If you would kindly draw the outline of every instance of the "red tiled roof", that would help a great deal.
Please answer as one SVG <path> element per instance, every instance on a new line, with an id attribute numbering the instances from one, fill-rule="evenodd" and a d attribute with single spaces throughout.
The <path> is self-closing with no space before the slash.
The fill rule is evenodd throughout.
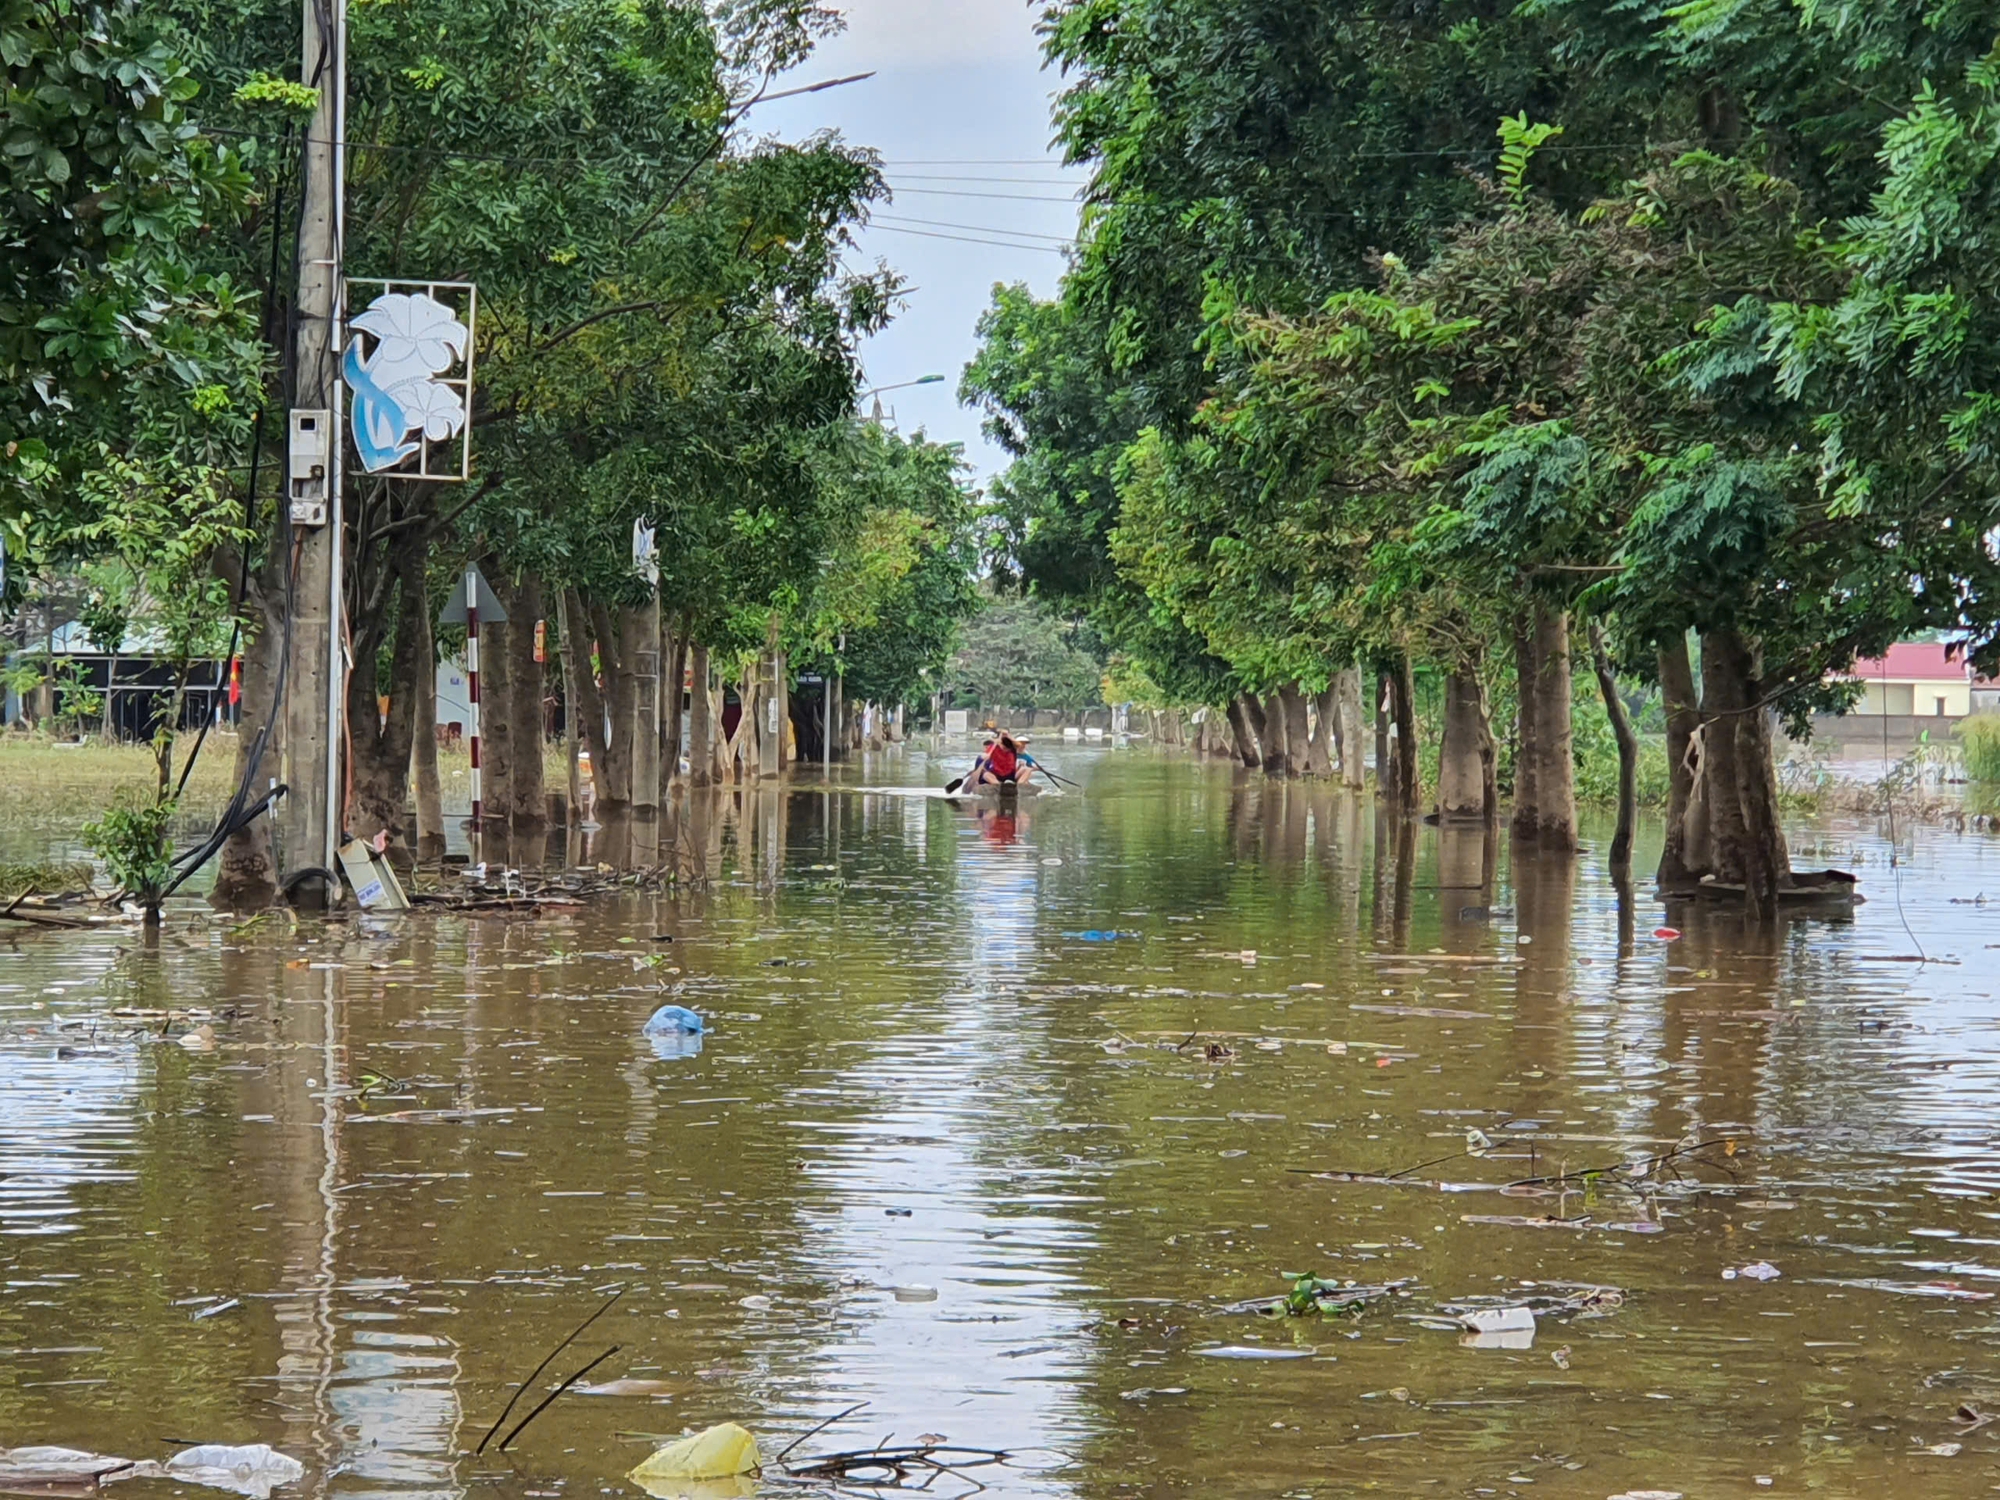
<path id="1" fill-rule="evenodd" d="M 1885 658 L 1863 658 L 1856 661 L 1847 675 L 1862 679 L 1929 682 L 1973 680 L 1987 686 L 1991 680 L 1973 676 L 1964 655 L 1948 656 L 1946 646 L 1940 643 L 1898 642 L 1889 647 Z"/>

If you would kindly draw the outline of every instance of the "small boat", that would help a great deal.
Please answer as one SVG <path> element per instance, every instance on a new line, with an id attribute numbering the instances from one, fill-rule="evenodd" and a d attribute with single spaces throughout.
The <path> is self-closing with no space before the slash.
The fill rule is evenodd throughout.
<path id="1" fill-rule="evenodd" d="M 1024 785 L 1010 782 L 980 786 L 964 786 L 957 792 L 949 795 L 962 799 L 972 798 L 995 801 L 1012 801 L 1024 797 L 1035 797 L 1041 795 L 1043 787 L 1032 783 Z"/>

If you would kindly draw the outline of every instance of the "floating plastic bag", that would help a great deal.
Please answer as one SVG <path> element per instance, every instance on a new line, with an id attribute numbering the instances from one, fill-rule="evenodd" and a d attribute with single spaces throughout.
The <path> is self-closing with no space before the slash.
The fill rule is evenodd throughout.
<path id="1" fill-rule="evenodd" d="M 168 1477 L 202 1485 L 231 1490 L 258 1500 L 266 1500 L 273 1487 L 295 1483 L 304 1475 L 303 1464 L 263 1444 L 239 1446 L 208 1444 L 186 1449 L 170 1458 L 164 1466 Z"/>
<path id="2" fill-rule="evenodd" d="M 754 1435 L 736 1423 L 723 1423 L 659 1448 L 628 1476 L 654 1494 L 681 1493 L 670 1488 L 675 1481 L 723 1480 L 752 1474 L 761 1467 L 761 1456 Z"/>
<path id="3" fill-rule="evenodd" d="M 1477 1310 L 1459 1316 L 1459 1325 L 1467 1331 L 1460 1338 L 1461 1346 L 1470 1348 L 1519 1350 L 1533 1347 L 1536 1330 L 1536 1319 L 1532 1310 L 1525 1305 Z"/>

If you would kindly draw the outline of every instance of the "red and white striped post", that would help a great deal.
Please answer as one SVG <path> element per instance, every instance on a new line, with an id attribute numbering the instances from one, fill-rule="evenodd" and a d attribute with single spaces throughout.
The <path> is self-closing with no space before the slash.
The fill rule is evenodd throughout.
<path id="1" fill-rule="evenodd" d="M 480 830 L 482 814 L 478 621 L 478 574 L 475 566 L 468 564 L 464 578 L 467 634 L 466 655 L 469 713 L 471 826 L 474 831 Z"/>

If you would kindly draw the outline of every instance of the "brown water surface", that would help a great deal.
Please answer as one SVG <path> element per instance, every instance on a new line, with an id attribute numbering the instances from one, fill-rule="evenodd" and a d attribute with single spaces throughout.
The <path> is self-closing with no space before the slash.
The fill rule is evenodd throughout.
<path id="1" fill-rule="evenodd" d="M 777 1449 L 822 1416 L 870 1403 L 807 1449 L 933 1434 L 1021 1455 L 987 1482 L 1012 1496 L 1229 1495 L 1974 1495 L 2000 1485 L 2000 1429 L 1956 1414 L 2000 1412 L 2000 1003 L 2000 846 L 1973 836 L 1902 829 L 1900 868 L 1876 825 L 1794 829 L 1798 863 L 1856 869 L 1871 900 L 1854 914 L 1753 933 L 1731 913 L 1619 902 L 1601 858 L 1539 859 L 1472 832 L 1390 826 L 1367 801 L 1136 750 L 1056 753 L 1086 789 L 1007 817 L 923 797 L 788 787 L 711 805 L 713 886 L 679 899 L 634 894 L 530 920 L 436 916 L 232 929 L 183 917 L 153 949 L 130 934 L 11 932 L 0 949 L 0 1444 L 51 1443 L 152 1458 L 183 1442 L 268 1442 L 302 1459 L 313 1497 L 637 1495 L 624 1476 L 658 1436 L 737 1419 Z M 587 1380 L 658 1383 L 556 1401 L 505 1454 L 468 1455 L 534 1362 L 617 1286 L 625 1296 L 549 1369 L 537 1391 L 616 1344 Z M 1353 1317 L 1266 1318 L 1221 1310 L 1304 1273 L 1409 1287 Z M 1528 1347 L 1468 1347 L 1440 1321 L 1470 1305 L 1568 1297 L 1578 1285 L 1619 1289 L 1573 1315 L 1541 1317 Z M 712 1028 L 697 1054 L 659 1056 L 639 1028 L 665 999 L 702 1010 Z M 210 1007 L 216 1049 L 191 1051 L 127 1014 Z M 1711 1141 L 1664 1167 L 1503 1194 L 1500 1185 L 1611 1166 Z M 915 750 L 854 773 L 915 788 L 949 774 Z M 1777 1280 L 1723 1274 L 1766 1261 Z"/>

